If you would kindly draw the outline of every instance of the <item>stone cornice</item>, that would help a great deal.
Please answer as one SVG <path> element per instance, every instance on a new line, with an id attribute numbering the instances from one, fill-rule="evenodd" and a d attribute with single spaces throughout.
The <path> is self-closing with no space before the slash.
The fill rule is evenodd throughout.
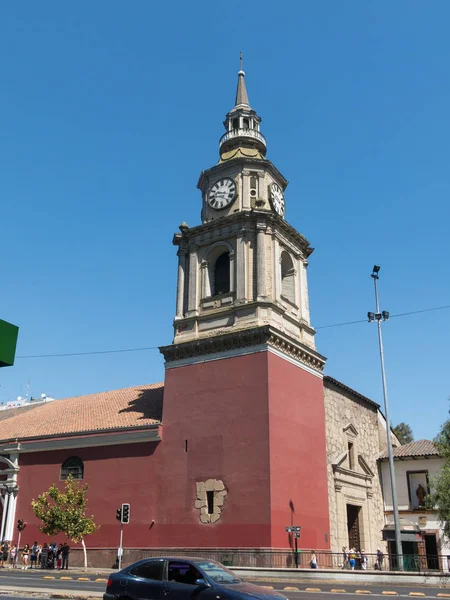
<path id="1" fill-rule="evenodd" d="M 305 257 L 309 257 L 314 250 L 307 239 L 286 221 L 282 218 L 271 211 L 258 209 L 253 209 L 249 211 L 240 211 L 224 217 L 220 219 L 216 219 L 194 227 L 186 229 L 181 233 L 175 233 L 173 241 L 174 245 L 180 245 L 182 240 L 188 241 L 199 235 L 218 230 L 231 225 L 241 224 L 244 229 L 247 224 L 256 230 L 264 222 L 274 230 L 279 229 L 289 238 L 295 242 L 304 252 Z"/>
<path id="2" fill-rule="evenodd" d="M 326 359 L 314 350 L 293 339 L 289 336 L 280 332 L 270 325 L 257 327 L 239 330 L 220 335 L 202 338 L 182 343 L 159 347 L 167 363 L 184 359 L 223 352 L 248 347 L 266 345 L 304 364 L 315 371 L 322 372 Z"/>

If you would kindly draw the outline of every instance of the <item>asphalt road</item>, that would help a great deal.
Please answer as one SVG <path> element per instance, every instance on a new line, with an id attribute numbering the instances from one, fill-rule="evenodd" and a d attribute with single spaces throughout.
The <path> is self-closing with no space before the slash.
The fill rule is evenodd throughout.
<path id="1" fill-rule="evenodd" d="M 254 583 L 267 586 L 286 595 L 289 599 L 304 600 L 312 600 L 313 596 L 327 596 L 327 600 L 342 600 L 342 596 L 352 596 L 354 600 L 356 596 L 368 595 L 382 597 L 391 596 L 432 598 L 442 600 L 446 598 L 450 599 L 450 588 L 442 588 L 431 586 L 417 586 L 392 584 L 350 583 L 338 581 L 334 582 L 310 581 L 290 581 L 272 579 L 268 581 L 254 581 Z M 99 596 L 105 591 L 107 575 L 84 574 L 69 572 L 64 574 L 52 571 L 18 571 L 0 570 L 0 592 L 6 588 L 15 588 L 19 593 L 21 588 L 27 588 L 27 592 L 22 592 L 25 599 L 30 589 L 38 593 L 42 590 L 50 598 L 51 594 L 63 590 L 74 594 L 92 592 Z M 2 593 L 0 600 L 5 600 L 9 597 Z M 12 597 L 16 600 L 23 596 L 16 595 Z"/>

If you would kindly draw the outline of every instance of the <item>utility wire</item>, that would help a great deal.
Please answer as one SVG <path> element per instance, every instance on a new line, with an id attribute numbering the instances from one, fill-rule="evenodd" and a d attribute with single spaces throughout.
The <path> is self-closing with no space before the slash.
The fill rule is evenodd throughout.
<path id="1" fill-rule="evenodd" d="M 96 355 L 118 353 L 133 352 L 153 350 L 158 349 L 159 346 L 153 346 L 151 347 L 146 347 L 110 350 L 67 353 L 61 353 L 37 355 L 29 355 L 17 356 L 16 359 L 43 358 L 77 356 Z M 450 305 L 444 305 L 444 306 L 429 308 L 390 315 L 389 318 L 401 317 L 428 312 L 441 310 L 450 308 Z M 315 330 L 335 327 L 339 327 L 368 322 L 366 318 L 361 320 L 358 320 L 338 323 L 315 327 Z"/>

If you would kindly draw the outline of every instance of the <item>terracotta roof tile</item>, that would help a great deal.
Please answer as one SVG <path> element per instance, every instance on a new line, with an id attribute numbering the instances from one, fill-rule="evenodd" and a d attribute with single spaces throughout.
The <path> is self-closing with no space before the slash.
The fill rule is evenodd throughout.
<path id="1" fill-rule="evenodd" d="M 32 410 L 24 412 L 17 412 L 12 416 L 0 422 L 0 440 L 10 440 L 89 432 L 103 430 L 145 426 L 161 422 L 164 384 L 160 383 L 151 384 L 75 397 L 58 400 L 36 406 Z"/>
<path id="2" fill-rule="evenodd" d="M 402 458 L 432 456 L 440 456 L 437 448 L 432 441 L 424 439 L 399 446 L 393 449 L 393 458 Z M 385 459 L 389 458 L 387 453 L 379 458 Z"/>

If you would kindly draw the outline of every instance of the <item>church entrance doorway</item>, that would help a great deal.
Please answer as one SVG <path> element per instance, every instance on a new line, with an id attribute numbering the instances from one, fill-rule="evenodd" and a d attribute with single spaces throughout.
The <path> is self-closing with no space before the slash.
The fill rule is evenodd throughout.
<path id="1" fill-rule="evenodd" d="M 425 546 L 427 562 L 427 567 L 431 570 L 435 570 L 439 569 L 439 561 L 436 536 L 437 535 L 433 534 L 424 536 L 425 540 Z"/>
<path id="2" fill-rule="evenodd" d="M 360 550 L 360 535 L 359 518 L 359 514 L 362 507 L 358 506 L 347 504 L 347 524 L 348 530 L 349 548 L 351 549 Z"/>

